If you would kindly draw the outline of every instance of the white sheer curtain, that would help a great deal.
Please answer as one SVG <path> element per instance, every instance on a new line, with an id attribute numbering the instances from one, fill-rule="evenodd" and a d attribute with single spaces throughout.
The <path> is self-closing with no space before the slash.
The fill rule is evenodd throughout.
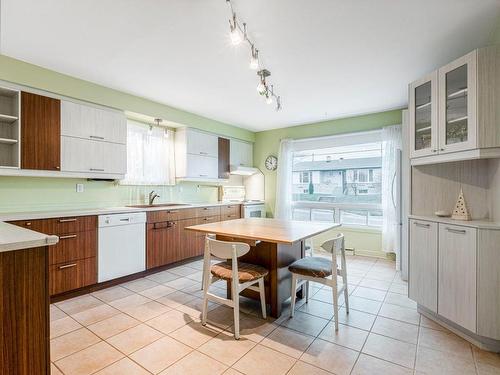
<path id="1" fill-rule="evenodd" d="M 277 179 L 276 196 L 275 217 L 279 219 L 288 220 L 292 219 L 292 153 L 293 139 L 282 139 L 280 143 L 279 155 L 278 156 Z"/>
<path id="2" fill-rule="evenodd" d="M 152 127 L 132 121 L 128 121 L 127 128 L 127 173 L 124 180 L 119 183 L 126 185 L 175 185 L 174 131 L 163 127 Z"/>
<path id="3" fill-rule="evenodd" d="M 396 200 L 396 189 L 398 189 L 396 178 L 397 167 L 396 160 L 396 153 L 402 148 L 401 131 L 401 125 L 395 125 L 382 128 L 382 200 L 383 216 L 382 239 L 382 248 L 385 253 L 394 252 L 399 257 L 398 239 L 399 227 L 398 216 L 399 204 Z"/>

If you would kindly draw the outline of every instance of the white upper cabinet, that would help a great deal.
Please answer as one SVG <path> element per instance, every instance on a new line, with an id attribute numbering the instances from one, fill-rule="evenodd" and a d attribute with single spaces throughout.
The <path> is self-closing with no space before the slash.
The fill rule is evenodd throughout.
<path id="1" fill-rule="evenodd" d="M 230 139 L 230 165 L 232 169 L 239 166 L 249 167 L 253 167 L 253 145 L 250 143 L 234 139 Z"/>
<path id="2" fill-rule="evenodd" d="M 212 157 L 217 158 L 218 156 L 218 136 L 188 128 L 185 132 L 186 152 L 192 154 Z"/>
<path id="3" fill-rule="evenodd" d="M 409 85 L 410 141 L 410 155 L 412 159 L 412 165 L 426 164 L 484 158 L 500 157 L 500 45 L 494 45 L 475 50 L 440 68 L 436 71 Z"/>
<path id="4" fill-rule="evenodd" d="M 61 103 L 61 135 L 87 139 L 90 140 L 101 141 L 125 144 L 127 131 L 125 114 L 119 111 L 107 110 L 63 100 Z"/>

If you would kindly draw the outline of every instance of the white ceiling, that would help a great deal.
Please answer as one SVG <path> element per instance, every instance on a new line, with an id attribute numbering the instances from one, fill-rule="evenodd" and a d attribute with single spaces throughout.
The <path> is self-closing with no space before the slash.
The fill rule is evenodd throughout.
<path id="1" fill-rule="evenodd" d="M 275 112 L 273 106 L 266 105 L 256 92 L 257 74 L 248 68 L 249 53 L 246 46 L 233 47 L 229 44 L 228 29 L 229 10 L 225 0 L 98 0 L 72 1 L 50 0 L 1 0 L 1 53 L 64 73 L 147 98 L 214 119 L 253 130 L 262 130 L 402 107 L 407 102 L 407 83 L 472 49 L 487 43 L 496 25 L 500 9 L 500 0 L 250 0 L 232 0 L 239 17 L 247 22 L 250 35 L 260 49 L 265 65 L 272 73 L 271 81 L 283 98 L 283 111 Z"/>

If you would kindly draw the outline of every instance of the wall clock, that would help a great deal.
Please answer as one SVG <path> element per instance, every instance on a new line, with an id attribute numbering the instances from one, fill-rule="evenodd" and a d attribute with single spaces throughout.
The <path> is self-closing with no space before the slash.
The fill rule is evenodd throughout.
<path id="1" fill-rule="evenodd" d="M 265 166 L 267 170 L 272 171 L 276 170 L 278 161 L 276 156 L 270 155 L 266 158 L 265 162 Z"/>

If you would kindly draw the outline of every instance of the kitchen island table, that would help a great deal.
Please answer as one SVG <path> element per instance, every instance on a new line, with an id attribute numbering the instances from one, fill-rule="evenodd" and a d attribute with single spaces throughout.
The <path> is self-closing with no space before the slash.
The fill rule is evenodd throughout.
<path id="1" fill-rule="evenodd" d="M 269 273 L 265 280 L 266 290 L 266 301 L 271 307 L 270 315 L 276 318 L 281 315 L 282 305 L 291 295 L 291 274 L 288 270 L 288 266 L 296 260 L 305 256 L 305 240 L 341 225 L 337 223 L 296 221 L 265 218 L 244 218 L 235 220 L 198 225 L 188 227 L 184 229 L 210 234 L 215 234 L 218 240 L 248 243 L 251 247 L 250 252 L 238 259 L 244 262 L 260 265 L 268 269 Z M 250 290 L 245 290 L 241 294 L 259 301 L 259 294 Z M 230 298 L 230 285 L 228 281 L 228 298 Z"/>

